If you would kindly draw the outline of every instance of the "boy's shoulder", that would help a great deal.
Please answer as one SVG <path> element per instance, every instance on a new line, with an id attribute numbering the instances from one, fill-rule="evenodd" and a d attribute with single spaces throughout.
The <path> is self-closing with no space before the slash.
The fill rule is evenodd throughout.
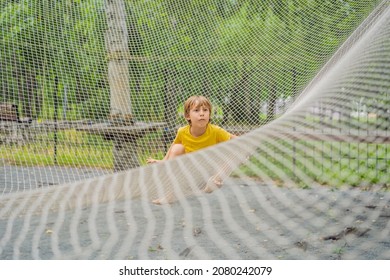
<path id="1" fill-rule="evenodd" d="M 213 124 L 210 123 L 209 126 L 210 129 L 217 130 L 225 130 L 223 128 L 217 125 Z"/>
<path id="2" fill-rule="evenodd" d="M 182 132 L 189 131 L 190 125 L 186 125 L 184 126 L 183 126 L 178 129 L 178 133 Z"/>

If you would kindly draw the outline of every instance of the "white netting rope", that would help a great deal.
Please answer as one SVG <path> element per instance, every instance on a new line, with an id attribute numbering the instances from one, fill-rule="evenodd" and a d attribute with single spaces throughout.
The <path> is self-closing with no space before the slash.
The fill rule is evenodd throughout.
<path id="1" fill-rule="evenodd" d="M 2 79 L 2 128 L 2 195 L 0 199 L 0 257 L 28 259 L 72 258 L 201 259 L 305 258 L 388 259 L 390 234 L 388 182 L 389 164 L 390 13 L 388 1 L 382 1 L 358 28 L 359 23 L 375 7 L 375 2 L 350 3 L 345 1 L 334 3 L 287 4 L 270 1 L 263 3 L 209 1 L 205 6 L 178 1 L 155 2 L 87 1 L 76 3 L 41 1 L 6 2 L 2 7 Z M 213 121 L 224 126 L 233 133 L 246 132 L 240 138 L 159 164 L 129 169 L 142 163 L 150 155 L 162 157 L 178 125 L 183 124 L 181 104 L 185 97 L 200 92 L 208 93 L 214 105 Z M 224 185 L 210 194 L 203 193 L 204 186 L 217 173 L 223 178 Z M 32 122 L 13 122 L 9 103 L 17 104 L 20 115 L 32 118 Z M 175 203 L 157 206 L 151 202 L 157 198 L 164 198 Z M 331 59 L 336 48 L 355 28 L 353 35 Z M 312 78 L 310 83 L 291 107 L 292 99 Z M 37 55 L 42 46 L 45 54 L 41 61 Z M 51 10 L 47 18 L 40 18 L 41 13 Z M 104 53 L 107 57 L 107 66 L 100 60 Z M 313 78 L 330 57 L 328 64 Z"/>

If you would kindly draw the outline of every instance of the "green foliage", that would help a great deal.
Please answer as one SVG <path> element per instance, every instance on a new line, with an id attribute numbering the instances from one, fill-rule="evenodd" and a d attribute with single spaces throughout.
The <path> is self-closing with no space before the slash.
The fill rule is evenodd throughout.
<path id="1" fill-rule="evenodd" d="M 153 112 L 146 113 L 145 108 L 163 103 L 167 78 L 164 71 L 169 70 L 173 74 L 168 78 L 174 82 L 177 102 L 192 94 L 206 94 L 221 104 L 228 100 L 233 101 L 223 107 L 227 115 L 231 114 L 234 121 L 244 123 L 260 121 L 258 111 L 245 110 L 252 101 L 259 105 L 265 102 L 272 103 L 277 96 L 293 96 L 306 85 L 333 52 L 370 11 L 377 1 L 270 1 L 194 1 L 174 0 L 146 1 L 125 1 L 129 34 L 129 54 L 141 60 L 130 60 L 131 93 L 135 115 L 144 120 L 164 118 L 164 106 L 157 106 Z M 0 17 L 1 70 L 0 88 L 5 93 L 0 100 L 20 103 L 23 115 L 38 118 L 53 118 L 47 110 L 53 111 L 55 95 L 59 107 L 68 107 L 79 112 L 72 114 L 81 118 L 103 118 L 109 111 L 109 88 L 107 74 L 107 53 L 104 39 L 107 26 L 104 1 L 34 0 L 30 1 L 6 1 L 2 3 Z M 234 109 L 231 104 L 240 99 L 242 108 Z M 314 53 L 311 49 L 312 42 L 316 43 L 318 50 Z M 252 38 L 260 38 L 260 43 L 253 43 Z M 102 108 L 100 113 L 89 108 Z"/>
<path id="2" fill-rule="evenodd" d="M 54 94 L 59 101 L 58 107 L 63 105 L 65 88 L 67 92 L 67 103 L 72 104 L 79 104 L 89 99 L 91 94 L 98 92 L 103 96 L 108 93 L 106 74 L 100 70 L 106 67 L 104 57 L 105 57 L 104 42 L 102 33 L 105 28 L 105 22 L 101 7 L 94 1 L 86 1 L 80 2 L 39 0 L 41 1 L 31 1 L 11 2 L 2 9 L 0 20 L 2 27 L 0 31 L 2 50 L 2 63 L 1 68 L 5 70 L 1 78 L 2 87 L 5 93 L 4 100 L 20 104 L 23 115 L 36 118 L 51 116 L 42 110 L 47 110 L 54 106 Z M 81 112 L 80 117 L 90 117 Z M 106 87 L 105 91 L 99 90 Z M 53 81 L 57 79 L 57 84 Z"/>

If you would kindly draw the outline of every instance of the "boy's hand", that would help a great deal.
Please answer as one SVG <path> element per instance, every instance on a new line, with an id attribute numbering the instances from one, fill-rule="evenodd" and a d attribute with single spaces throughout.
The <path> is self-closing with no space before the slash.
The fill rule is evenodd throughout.
<path id="1" fill-rule="evenodd" d="M 162 161 L 160 160 L 154 159 L 152 158 L 148 158 L 147 160 L 147 164 L 152 164 L 157 163 Z"/>

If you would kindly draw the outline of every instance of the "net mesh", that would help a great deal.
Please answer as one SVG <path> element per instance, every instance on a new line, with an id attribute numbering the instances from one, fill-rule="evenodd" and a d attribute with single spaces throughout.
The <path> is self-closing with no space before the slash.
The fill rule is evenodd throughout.
<path id="1" fill-rule="evenodd" d="M 6 1 L 1 1 L 0 80 L 1 90 L 0 119 L 0 259 L 389 259 L 390 213 L 389 198 L 390 132 L 390 12 L 389 1 L 221 1 L 123 1 L 119 0 L 49 1 Z M 183 114 L 183 102 L 188 96 L 201 94 L 209 97 L 213 105 L 212 122 L 239 136 L 235 139 L 158 164 L 146 165 L 147 157 L 163 158 L 179 127 L 186 124 Z M 223 187 L 215 183 L 216 176 L 223 180 Z M 167 203 L 154 205 L 155 198 Z"/>

